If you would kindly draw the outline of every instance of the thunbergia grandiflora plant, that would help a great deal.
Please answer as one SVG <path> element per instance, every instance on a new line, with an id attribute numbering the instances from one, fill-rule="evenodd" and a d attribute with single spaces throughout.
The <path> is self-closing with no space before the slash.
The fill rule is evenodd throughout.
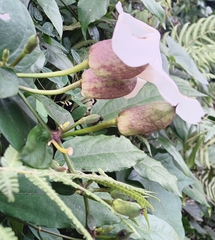
<path id="1" fill-rule="evenodd" d="M 80 139 L 76 136 L 89 134 L 93 137 L 92 133 L 112 127 L 116 127 L 122 136 L 147 135 L 165 128 L 172 122 L 176 114 L 190 124 L 197 124 L 205 114 L 200 104 L 196 99 L 185 96 L 180 92 L 176 84 L 162 68 L 161 56 L 159 47 L 160 35 L 158 31 L 145 23 L 138 20 L 123 11 L 120 1 L 116 6 L 119 16 L 113 34 L 112 39 L 101 41 L 90 47 L 88 59 L 70 69 L 59 71 L 43 73 L 16 73 L 19 79 L 32 78 L 51 78 L 69 75 L 83 71 L 81 79 L 64 87 L 53 90 L 41 90 L 24 85 L 20 82 L 16 92 L 12 96 L 17 94 L 27 106 L 39 124 L 34 123 L 23 144 L 9 147 L 1 160 L 2 169 L 0 177 L 6 177 L 6 173 L 10 173 L 15 183 L 10 193 L 5 185 L 0 189 L 11 202 L 16 201 L 14 194 L 18 192 L 18 185 L 17 174 L 23 175 L 21 182 L 27 179 L 37 187 L 45 191 L 48 197 L 53 200 L 69 220 L 79 233 L 87 239 L 127 239 L 133 233 L 138 235 L 134 225 L 139 223 L 133 219 L 143 214 L 149 227 L 150 225 L 147 211 L 153 211 L 153 207 L 146 198 L 155 197 L 151 192 L 115 180 L 107 175 L 100 169 L 95 169 L 99 174 L 89 173 L 87 163 L 85 167 L 78 171 L 72 161 L 77 149 L 69 145 L 70 139 Z M 62 124 L 58 124 L 56 130 L 51 130 L 27 98 L 32 95 L 39 101 L 49 101 L 41 95 L 52 96 L 66 93 L 77 88 L 81 88 L 81 94 L 84 98 L 103 99 L 113 99 L 123 97 L 127 99 L 134 98 L 147 82 L 154 84 L 164 100 L 162 100 L 122 109 L 115 118 L 100 122 L 100 116 L 93 114 L 79 119 L 75 122 L 66 121 Z M 88 203 L 91 198 L 112 211 L 122 224 L 127 230 L 122 228 L 111 238 L 107 238 L 113 229 L 113 226 L 98 228 L 90 212 L 91 204 Z M 8 49 L 4 50 L 0 64 L 2 69 L 13 69 L 28 54 L 33 53 L 39 42 L 38 35 L 32 35 L 19 56 L 10 65 L 8 61 L 10 54 Z M 86 210 L 85 226 L 67 205 L 65 200 L 58 195 L 73 195 L 74 193 L 83 196 Z M 53 149 L 50 145 L 54 146 L 59 158 L 60 152 L 64 158 L 65 165 L 61 165 L 53 159 Z M 3 213 L 19 218 L 10 212 L 12 207 L 8 210 L 5 203 Z M 1 132 L 12 146 L 13 136 L 5 134 Z M 107 198 L 94 193 L 102 191 L 109 194 Z M 38 224 L 35 219 L 28 218 L 23 221 Z M 11 172 L 10 167 L 14 166 L 14 158 L 16 162 L 16 171 Z M 66 193 L 61 189 L 66 186 L 71 188 Z M 100 189 L 97 184 L 104 186 Z M 42 224 L 50 227 L 48 223 Z M 9 102 L 8 106 L 15 103 Z M 24 113 L 19 108 L 20 114 Z M 79 128 L 81 124 L 85 128 Z M 62 145 L 62 139 L 66 143 Z M 127 168 L 133 166 L 128 164 Z"/>

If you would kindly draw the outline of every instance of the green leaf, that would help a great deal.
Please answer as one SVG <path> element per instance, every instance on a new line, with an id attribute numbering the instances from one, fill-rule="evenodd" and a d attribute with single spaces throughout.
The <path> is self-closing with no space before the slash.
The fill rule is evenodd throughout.
<path id="1" fill-rule="evenodd" d="M 138 181 L 149 191 L 156 192 L 156 197 L 161 201 L 157 201 L 159 200 L 153 198 L 149 198 L 148 200 L 152 205 L 153 206 L 155 211 L 153 213 L 156 217 L 160 218 L 167 222 L 177 233 L 180 237 L 179 239 L 183 239 L 184 237 L 184 230 L 181 219 L 182 215 L 181 214 L 181 208 L 182 206 L 180 198 L 172 193 L 171 193 L 167 191 L 157 183 L 145 179 L 141 177 L 134 171 L 133 170 L 129 177 L 130 180 Z"/>
<path id="2" fill-rule="evenodd" d="M 31 231 L 37 239 L 50 240 L 63 240 L 62 236 L 61 238 L 60 235 L 61 233 L 57 230 L 59 229 L 53 228 L 47 228 L 43 227 L 42 226 L 41 231 L 39 231 L 31 227 L 29 227 Z M 43 230 L 47 231 L 49 232 L 43 232 Z M 53 233 L 53 235 L 51 234 L 49 233 Z M 55 233 L 56 235 L 56 236 L 54 235 Z"/>
<path id="3" fill-rule="evenodd" d="M 138 106 L 144 104 L 156 101 L 162 100 L 162 98 L 157 89 L 154 85 L 150 83 L 146 83 L 135 97 L 130 99 L 120 98 L 115 99 L 111 100 L 98 100 L 95 105 L 93 105 L 92 109 L 92 113 L 100 115 L 106 120 L 108 120 L 114 118 L 118 115 L 118 113 L 124 109 L 134 106 Z"/>
<path id="4" fill-rule="evenodd" d="M 60 36 L 61 38 L 62 36 L 63 28 L 63 24 L 61 15 L 57 4 L 55 0 L 47 0 L 45 1 L 41 0 L 37 0 L 37 1 L 42 8 L 45 13 L 47 16 L 51 21 L 58 32 Z"/>
<path id="5" fill-rule="evenodd" d="M 18 92 L 18 79 L 13 69 L 5 67 L 1 67 L 0 70 L 0 98 L 5 98 L 13 96 L 17 94 Z"/>
<path id="6" fill-rule="evenodd" d="M 47 146 L 47 144 L 51 137 L 49 132 L 41 126 L 37 125 L 30 132 L 28 136 L 26 144 L 21 154 L 21 160 L 27 165 L 36 168 L 42 169 L 47 168 L 49 167 L 52 160 L 53 152 L 53 148 L 49 146 Z"/>
<path id="7" fill-rule="evenodd" d="M 184 161 L 184 160 L 176 148 L 166 139 L 162 137 L 159 137 L 158 139 L 161 144 L 168 153 L 172 156 L 173 156 L 173 158 L 179 165 L 187 176 L 191 175 L 190 174 L 190 170 L 189 169 Z"/>
<path id="8" fill-rule="evenodd" d="M 147 9 L 161 21 L 161 23 L 164 23 L 165 21 L 165 16 L 164 9 L 154 0 L 141 0 Z"/>
<path id="9" fill-rule="evenodd" d="M 61 211 L 57 204 L 49 198 L 45 192 L 40 189 L 23 176 L 19 177 L 20 188 L 20 192 L 15 195 L 15 203 L 8 203 L 6 197 L 0 193 L 1 212 L 7 215 L 20 219 L 23 221 L 30 222 L 33 224 L 50 228 L 71 228 L 71 220 L 67 217 L 65 213 Z M 103 205 L 92 200 L 89 200 L 90 210 L 91 208 L 91 214 L 96 218 L 98 223 L 102 225 L 118 223 L 119 219 Z M 85 226 L 85 206 L 84 202 L 83 197 L 75 194 L 71 196 L 60 196 L 64 203 L 71 209 L 73 213 L 79 220 Z"/>
<path id="10" fill-rule="evenodd" d="M 27 42 L 30 36 L 35 35 L 36 33 L 34 25 L 32 19 L 24 5 L 20 1 L 8 0 L 1 0 L 1 11 L 0 15 L 3 14 L 7 14 L 8 18 L 4 20 L 0 17 L 0 35 L 1 37 L 0 54 L 1 57 L 4 49 L 8 48 L 10 51 L 9 59 L 8 63 L 11 63 L 22 51 L 24 46 Z M 18 72 L 22 72 L 31 67 L 36 61 L 39 55 L 40 50 L 38 46 L 32 53 L 27 55 L 15 68 Z"/>
<path id="11" fill-rule="evenodd" d="M 196 79 L 203 84 L 208 84 L 207 80 L 205 78 L 198 69 L 195 64 L 193 60 L 185 50 L 177 43 L 170 37 L 168 36 L 166 39 L 166 41 L 169 47 L 169 54 L 175 58 L 176 62 L 184 68 L 187 72 L 188 73 Z"/>
<path id="12" fill-rule="evenodd" d="M 45 96 L 41 95 L 34 95 L 44 106 L 44 107 L 49 115 L 58 125 L 58 126 L 62 125 L 67 122 L 68 122 L 72 125 L 74 122 L 74 121 L 71 114 L 66 110 L 58 105 L 49 98 Z"/>
<path id="13" fill-rule="evenodd" d="M 19 151 L 21 148 L 25 143 L 28 134 L 32 127 L 36 124 L 35 120 L 32 119 L 31 114 L 23 101 L 17 96 L 18 97 L 12 97 L 4 99 L 0 99 L 0 131 L 11 145 L 16 149 Z"/>
<path id="14" fill-rule="evenodd" d="M 101 135 L 97 136 L 88 136 L 76 137 L 64 143 L 64 147 L 74 147 L 74 152 L 71 158 L 74 165 L 75 169 L 87 171 L 96 171 L 100 168 L 104 171 L 111 172 L 115 171 L 119 171 L 134 166 L 138 161 L 143 160 L 146 156 L 146 154 L 133 145 L 128 139 L 122 136 L 119 138 L 112 136 L 108 136 Z M 54 160 L 63 161 L 62 154 L 57 153 Z"/>
<path id="15" fill-rule="evenodd" d="M 78 12 L 79 20 L 81 24 L 83 34 L 86 38 L 86 31 L 89 24 L 99 19 L 106 14 L 108 6 L 110 1 L 108 0 L 92 0 L 88 1 L 84 0 L 79 0 L 78 3 Z"/>
<path id="16" fill-rule="evenodd" d="M 141 161 L 134 166 L 135 171 L 142 177 L 147 179 L 153 181 L 157 182 L 167 190 L 177 195 L 181 196 L 181 194 L 179 191 L 178 186 L 178 182 L 176 177 L 168 172 L 167 169 L 165 169 L 159 161 L 155 160 L 154 159 L 147 156 L 143 161 Z"/>

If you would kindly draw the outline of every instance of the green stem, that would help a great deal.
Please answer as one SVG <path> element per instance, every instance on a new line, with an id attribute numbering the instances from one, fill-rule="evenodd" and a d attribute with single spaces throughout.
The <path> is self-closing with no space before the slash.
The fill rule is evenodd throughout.
<path id="1" fill-rule="evenodd" d="M 25 91 L 36 94 L 49 95 L 55 95 L 62 94 L 70 90 L 77 88 L 81 86 L 81 80 L 80 80 L 78 81 L 77 81 L 65 87 L 59 89 L 53 90 L 42 90 L 30 88 L 23 86 L 19 86 L 19 89 Z"/>
<path id="2" fill-rule="evenodd" d="M 104 129 L 114 126 L 117 126 L 117 119 L 115 118 L 110 120 L 109 120 L 101 123 L 94 126 L 89 127 L 82 129 L 71 132 L 63 133 L 62 138 L 65 138 L 70 136 L 74 136 L 81 135 L 93 132 Z"/>
<path id="3" fill-rule="evenodd" d="M 13 68 L 26 56 L 26 52 L 24 51 L 22 51 L 18 57 L 8 66 L 11 68 Z"/>
<path id="4" fill-rule="evenodd" d="M 64 158 L 65 161 L 67 165 L 70 172 L 71 173 L 75 173 L 75 170 L 71 162 L 71 160 L 67 154 L 63 154 Z M 60 143 L 59 144 L 62 148 L 62 143 Z"/>
<path id="5" fill-rule="evenodd" d="M 86 60 L 81 63 L 69 69 L 64 70 L 60 71 L 51 72 L 45 73 L 17 73 L 17 76 L 20 78 L 50 78 L 55 77 L 66 76 L 80 71 L 84 69 L 89 67 L 88 62 L 88 60 Z"/>
<path id="6" fill-rule="evenodd" d="M 21 91 L 18 91 L 18 93 L 19 95 L 28 107 L 37 119 L 40 124 L 49 132 L 51 133 L 49 128 L 48 127 L 42 119 L 35 110 L 29 103 L 26 98 Z"/>

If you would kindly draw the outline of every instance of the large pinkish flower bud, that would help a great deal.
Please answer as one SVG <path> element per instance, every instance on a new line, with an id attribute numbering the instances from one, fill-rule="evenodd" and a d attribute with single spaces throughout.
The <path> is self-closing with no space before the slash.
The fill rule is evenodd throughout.
<path id="1" fill-rule="evenodd" d="M 87 69 L 82 75 L 81 86 L 81 92 L 82 96 L 86 98 L 105 99 L 111 99 L 121 97 L 126 95 L 130 93 L 135 87 L 137 82 L 137 78 L 115 80 L 115 79 L 96 76 L 91 69 Z"/>
<path id="2" fill-rule="evenodd" d="M 117 126 L 120 133 L 126 136 L 136 135 L 149 134 L 155 131 L 161 130 L 162 129 L 166 127 L 173 121 L 175 114 L 175 107 L 172 106 L 168 103 L 164 101 L 159 101 L 157 102 L 149 103 L 144 105 L 132 107 L 133 108 L 126 109 L 119 113 L 117 120 Z"/>
<path id="3" fill-rule="evenodd" d="M 107 40 L 101 41 L 95 44 L 90 48 L 89 55 L 89 65 L 95 75 L 103 77 L 109 77 L 113 79 L 127 79 L 132 78 L 136 76 L 142 72 L 148 66 L 147 64 L 143 66 L 135 67 L 130 67 L 121 61 L 119 57 L 113 52 L 112 47 L 111 39 Z"/>

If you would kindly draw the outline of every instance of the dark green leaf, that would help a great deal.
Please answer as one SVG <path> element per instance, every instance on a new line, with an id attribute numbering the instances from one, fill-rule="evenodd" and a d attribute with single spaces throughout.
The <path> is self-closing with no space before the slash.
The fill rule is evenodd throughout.
<path id="1" fill-rule="evenodd" d="M 18 92 L 18 79 L 14 71 L 10 68 L 5 67 L 1 67 L 0 70 L 0 98 L 5 98 L 13 96 L 17 94 Z"/>
<path id="2" fill-rule="evenodd" d="M 4 195 L 0 193 L 0 200 L 1 212 L 7 215 L 32 223 L 36 225 L 43 226 L 51 228 L 71 228 L 72 223 L 70 219 L 68 219 L 64 212 L 63 213 L 57 204 L 48 197 L 46 193 L 41 190 L 25 178 L 22 175 L 19 180 L 20 186 L 20 192 L 15 195 L 15 203 L 8 203 L 7 199 Z M 101 226 L 107 224 L 113 224 L 119 222 L 118 218 L 103 205 L 92 200 L 89 200 L 90 210 L 91 208 L 91 213 L 96 219 L 96 220 Z M 82 224 L 85 225 L 85 207 L 83 197 L 75 194 L 71 196 L 60 196 L 60 197 L 72 211 Z"/>
<path id="3" fill-rule="evenodd" d="M 42 169 L 47 168 L 49 167 L 52 160 L 53 153 L 53 149 L 51 146 L 47 146 L 47 144 L 50 139 L 50 134 L 47 130 L 42 127 L 38 125 L 33 128 L 30 132 L 28 136 L 26 144 L 21 154 L 21 160 L 27 165 L 36 168 Z"/>
<path id="4" fill-rule="evenodd" d="M 92 0 L 88 1 L 84 0 L 79 0 L 78 3 L 78 10 L 79 20 L 81 24 L 82 28 L 83 35 L 86 36 L 86 31 L 89 24 L 99 19 L 106 14 L 108 6 L 109 6 L 109 0 Z"/>
<path id="5" fill-rule="evenodd" d="M 23 4 L 19 1 L 9 0 L 1 0 L 1 14 L 8 14 L 8 19 L 4 20 L 0 17 L 0 34 L 1 38 L 0 51 L 0 56 L 2 56 L 3 50 L 7 48 L 10 50 L 9 63 L 11 63 L 22 51 L 24 46 L 27 42 L 30 36 L 36 34 L 35 28 L 32 20 L 27 10 Z M 31 67 L 36 61 L 40 51 L 38 46 L 33 52 L 25 57 L 15 68 L 17 71 L 22 72 Z"/>
<path id="6" fill-rule="evenodd" d="M 138 161 L 143 160 L 146 156 L 146 154 L 133 145 L 128 139 L 122 136 L 119 138 L 112 136 L 108 136 L 101 135 L 97 136 L 90 136 L 76 137 L 64 143 L 64 147 L 74 147 L 74 152 L 71 158 L 74 165 L 75 169 L 87 171 L 96 171 L 100 168 L 104 171 L 111 172 L 115 171 L 119 171 L 134 166 Z M 54 160 L 63 161 L 62 154 L 57 153 Z"/>
<path id="7" fill-rule="evenodd" d="M 165 15 L 164 10 L 155 0 L 141 0 L 147 9 L 161 21 L 161 23 L 164 23 L 165 19 Z"/>
<path id="8" fill-rule="evenodd" d="M 17 150 L 19 151 L 21 148 L 25 143 L 28 134 L 32 127 L 35 126 L 36 122 L 37 121 L 33 120 L 30 114 L 29 110 L 24 103 L 19 97 L 12 97 L 4 99 L 0 99 L 0 131 L 11 145 Z"/>
<path id="9" fill-rule="evenodd" d="M 62 36 L 63 26 L 61 14 L 60 14 L 58 6 L 55 0 L 47 0 L 45 1 L 41 0 L 37 0 L 37 1 L 42 8 L 45 13 L 47 16 L 51 21 L 55 27 L 58 32 L 60 36 L 61 38 Z"/>

